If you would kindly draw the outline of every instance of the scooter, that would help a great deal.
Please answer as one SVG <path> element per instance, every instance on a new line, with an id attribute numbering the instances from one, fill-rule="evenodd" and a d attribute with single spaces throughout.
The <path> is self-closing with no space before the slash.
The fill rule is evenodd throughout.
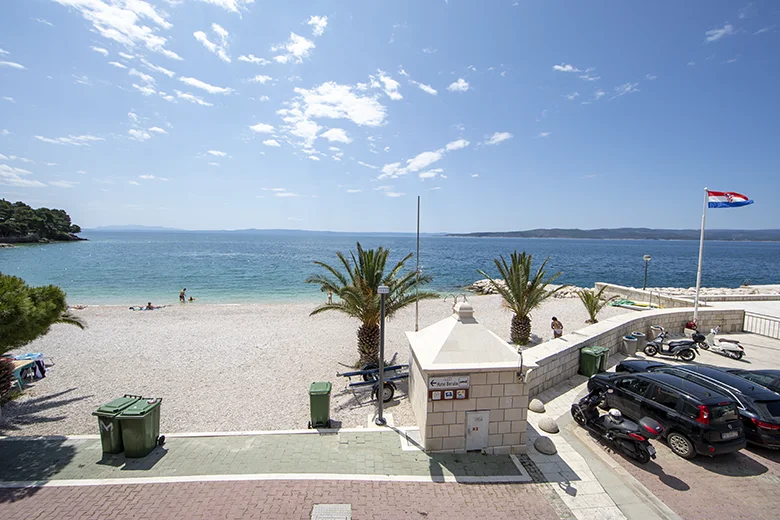
<path id="1" fill-rule="evenodd" d="M 744 349 L 738 341 L 724 338 L 718 338 L 714 337 L 719 333 L 719 325 L 715 329 L 711 329 L 710 333 L 706 337 L 706 341 L 700 345 L 705 350 L 711 349 L 711 351 L 733 359 L 740 360 L 745 354 Z"/>
<path id="2" fill-rule="evenodd" d="M 645 354 L 652 357 L 658 354 L 669 357 L 676 357 L 684 361 L 689 362 L 695 359 L 697 351 L 699 345 L 705 343 L 706 337 L 700 334 L 694 334 L 692 339 L 687 339 L 673 340 L 665 344 L 664 341 L 668 333 L 662 328 L 661 331 L 656 338 L 648 342 L 644 349 Z"/>
<path id="3" fill-rule="evenodd" d="M 604 415 L 600 415 L 596 406 L 603 401 L 605 396 L 605 391 L 596 391 L 590 393 L 576 403 L 572 404 L 571 411 L 572 416 L 577 423 L 605 439 L 614 447 L 634 459 L 638 462 L 644 464 L 657 457 L 655 449 L 647 439 L 657 439 L 663 431 L 663 426 L 656 421 L 648 417 L 641 419 L 638 423 L 622 417 L 619 411 L 615 409 Z M 610 388 L 607 392 L 613 392 Z"/>

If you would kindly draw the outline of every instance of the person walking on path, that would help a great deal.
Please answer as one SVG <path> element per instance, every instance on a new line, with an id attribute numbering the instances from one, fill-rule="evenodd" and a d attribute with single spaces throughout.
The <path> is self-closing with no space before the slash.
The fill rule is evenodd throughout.
<path id="1" fill-rule="evenodd" d="M 328 297 L 327 302 L 328 304 L 332 304 L 333 303 L 332 300 L 333 292 L 332 290 L 328 290 Z"/>
<path id="2" fill-rule="evenodd" d="M 557 338 L 561 337 L 563 333 L 563 326 L 561 322 L 555 317 L 552 317 L 552 320 L 551 327 L 553 331 L 554 339 Z"/>
<path id="3" fill-rule="evenodd" d="M 186 303 L 186 288 L 183 288 L 180 292 L 179 298 L 181 303 Z"/>

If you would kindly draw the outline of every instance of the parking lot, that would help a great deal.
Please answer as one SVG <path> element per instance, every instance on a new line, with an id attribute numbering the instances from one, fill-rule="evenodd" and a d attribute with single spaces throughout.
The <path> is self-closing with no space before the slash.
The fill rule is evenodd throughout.
<path id="1" fill-rule="evenodd" d="M 645 465 L 639 465 L 616 453 L 610 454 L 618 463 L 683 519 L 711 519 L 715 518 L 746 519 L 779 519 L 777 492 L 780 487 L 780 450 L 772 450 L 751 446 L 736 453 L 713 458 L 698 456 L 692 460 L 686 460 L 674 455 L 662 441 L 654 441 L 658 458 Z M 701 349 L 694 363 L 749 369 L 780 369 L 780 341 L 750 334 L 731 334 L 725 337 L 739 340 L 746 349 L 746 357 L 738 361 Z M 657 356 L 653 359 L 673 364 L 685 364 Z"/>

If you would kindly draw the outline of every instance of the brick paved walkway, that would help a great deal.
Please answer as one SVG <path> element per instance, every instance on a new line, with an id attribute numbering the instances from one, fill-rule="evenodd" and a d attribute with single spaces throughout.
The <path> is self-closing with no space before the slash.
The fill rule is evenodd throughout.
<path id="1" fill-rule="evenodd" d="M 421 519 L 558 520 L 569 517 L 565 508 L 547 501 L 551 490 L 543 484 L 506 484 L 468 485 L 453 483 L 412 483 L 325 481 L 263 481 L 265 482 L 193 483 L 64 487 L 28 489 L 0 489 L 0 516 L 4 520 L 61 519 L 86 518 L 105 519 L 222 519 L 309 520 L 313 505 L 320 503 L 351 503 L 354 519 Z"/>

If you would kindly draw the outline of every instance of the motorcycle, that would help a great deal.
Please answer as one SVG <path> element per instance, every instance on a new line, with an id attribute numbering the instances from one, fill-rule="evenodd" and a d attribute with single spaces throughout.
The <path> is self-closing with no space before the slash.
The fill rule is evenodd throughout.
<path id="1" fill-rule="evenodd" d="M 740 360 L 744 356 L 745 352 L 739 341 L 723 338 L 718 338 L 714 337 L 719 333 L 719 325 L 715 329 L 711 329 L 710 333 L 706 337 L 706 341 L 700 345 L 703 349 L 711 351 L 733 359 Z"/>
<path id="2" fill-rule="evenodd" d="M 664 343 L 668 332 L 662 328 L 661 331 L 656 338 L 648 342 L 644 349 L 644 353 L 649 356 L 655 356 L 659 354 L 663 356 L 672 357 L 676 357 L 684 361 L 689 362 L 695 359 L 699 344 L 704 344 L 706 337 L 700 334 L 694 334 L 692 339 L 687 339 L 674 340 Z"/>
<path id="3" fill-rule="evenodd" d="M 638 423 L 622 417 L 619 411 L 612 409 L 608 414 L 600 415 L 597 409 L 598 404 L 604 400 L 605 391 L 596 391 L 590 393 L 576 403 L 572 404 L 571 411 L 572 416 L 577 423 L 595 433 L 607 441 L 614 447 L 643 465 L 656 457 L 655 448 L 651 445 L 648 439 L 657 439 L 663 431 L 663 426 L 656 421 L 648 417 L 641 419 Z M 608 392 L 612 392 L 611 388 Z"/>

